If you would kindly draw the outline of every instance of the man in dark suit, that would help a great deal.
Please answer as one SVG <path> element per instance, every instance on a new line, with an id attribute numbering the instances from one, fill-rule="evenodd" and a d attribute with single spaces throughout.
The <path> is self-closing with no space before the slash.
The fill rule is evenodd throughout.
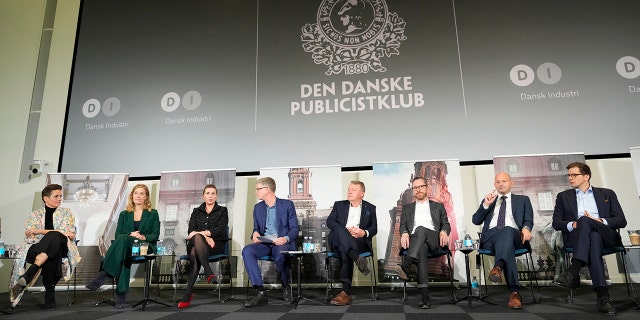
<path id="1" fill-rule="evenodd" d="M 612 305 L 606 285 L 604 263 L 601 254 L 602 248 L 617 246 L 623 246 L 620 237 L 616 230 L 625 227 L 627 222 L 615 192 L 609 189 L 593 187 L 590 184 L 591 171 L 587 163 L 575 162 L 567 166 L 569 182 L 573 189 L 565 190 L 557 195 L 553 216 L 553 229 L 562 231 L 565 247 L 571 247 L 574 251 L 570 267 L 554 281 L 554 285 L 566 288 L 577 288 L 579 284 L 579 271 L 581 267 L 588 265 L 593 287 L 597 295 L 597 311 L 606 315 L 615 315 L 616 311 Z"/>
<path id="2" fill-rule="evenodd" d="M 423 309 L 430 309 L 431 303 L 428 288 L 428 278 L 427 253 L 448 245 L 449 241 L 449 234 L 451 230 L 446 211 L 443 204 L 429 200 L 428 196 L 430 189 L 426 179 L 422 177 L 415 177 L 412 182 L 412 189 L 416 201 L 403 206 L 399 231 L 401 238 L 401 247 L 407 250 L 407 254 L 402 258 L 402 263 L 396 266 L 395 270 L 403 280 L 408 280 L 407 272 L 413 262 L 417 261 L 417 282 L 423 298 L 417 307 Z"/>
<path id="3" fill-rule="evenodd" d="M 281 251 L 296 250 L 296 239 L 299 231 L 298 222 L 293 201 L 277 198 L 275 194 L 276 187 L 275 182 L 271 177 L 257 179 L 256 186 L 256 194 L 258 199 L 263 200 L 255 205 L 253 213 L 254 226 L 251 238 L 252 243 L 243 248 L 242 253 L 245 266 L 253 287 L 257 289 L 257 296 L 245 302 L 245 307 L 268 304 L 268 300 L 265 291 L 261 271 L 258 264 L 258 258 L 269 255 L 273 256 L 277 270 L 282 280 L 284 301 L 291 301 L 291 289 L 289 285 L 290 265 L 285 255 Z M 272 240 L 259 240 L 259 236 L 270 236 Z"/>
<path id="4" fill-rule="evenodd" d="M 480 247 L 491 250 L 495 252 L 495 264 L 490 272 L 489 280 L 496 283 L 501 282 L 504 273 L 510 293 L 508 307 L 515 309 L 522 309 L 522 298 L 519 292 L 519 282 L 514 250 L 524 248 L 524 243 L 532 238 L 531 231 L 533 227 L 533 209 L 529 197 L 511 193 L 512 181 L 510 175 L 504 172 L 499 172 L 495 177 L 494 184 L 495 190 L 485 196 L 483 201 L 472 217 L 472 222 L 476 225 L 484 224 L 480 241 Z"/>
<path id="5" fill-rule="evenodd" d="M 351 303 L 351 288 L 353 273 L 353 262 L 355 262 L 360 272 L 366 275 L 370 272 L 366 258 L 360 256 L 362 252 L 372 251 L 372 239 L 377 233 L 376 207 L 363 199 L 365 191 L 365 185 L 360 181 L 351 181 L 348 190 L 347 200 L 336 201 L 327 220 L 327 226 L 331 231 L 328 238 L 332 251 L 340 254 L 341 262 L 340 279 L 342 283 L 342 291 L 331 300 L 332 305 L 347 305 Z"/>

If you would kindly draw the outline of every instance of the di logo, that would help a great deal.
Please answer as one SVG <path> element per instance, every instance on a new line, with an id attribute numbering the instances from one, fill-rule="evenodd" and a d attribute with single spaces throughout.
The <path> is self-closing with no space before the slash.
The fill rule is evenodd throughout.
<path id="1" fill-rule="evenodd" d="M 161 108 L 166 112 L 172 112 L 178 109 L 181 105 L 187 110 L 191 111 L 197 109 L 201 105 L 202 101 L 202 95 L 197 91 L 194 90 L 186 92 L 182 97 L 175 92 L 169 92 L 164 95 L 161 100 Z"/>
<path id="2" fill-rule="evenodd" d="M 98 115 L 102 111 L 103 114 L 110 117 L 115 115 L 119 112 L 121 107 L 121 103 L 119 99 L 114 97 L 110 97 L 102 103 L 97 99 L 92 98 L 88 100 L 83 104 L 82 111 L 83 115 L 87 118 L 92 118 Z"/>
<path id="3" fill-rule="evenodd" d="M 620 76 L 627 79 L 634 79 L 640 77 L 640 61 L 638 58 L 631 56 L 624 56 L 619 59 L 616 64 L 616 69 Z"/>
<path id="4" fill-rule="evenodd" d="M 562 78 L 562 72 L 559 66 L 550 62 L 541 64 L 536 70 L 535 74 L 533 69 L 527 65 L 521 64 L 514 66 L 511 70 L 509 75 L 511 80 L 515 85 L 523 87 L 528 86 L 533 83 L 537 76 L 538 80 L 543 83 L 549 85 L 557 83 Z"/>

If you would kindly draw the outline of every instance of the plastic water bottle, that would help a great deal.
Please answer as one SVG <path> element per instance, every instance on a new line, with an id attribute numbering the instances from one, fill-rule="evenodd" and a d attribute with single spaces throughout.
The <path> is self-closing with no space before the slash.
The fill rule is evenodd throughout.
<path id="1" fill-rule="evenodd" d="M 0 257 L 5 257 L 6 252 L 6 248 L 4 242 L 0 241 Z"/>
<path id="2" fill-rule="evenodd" d="M 468 232 L 467 232 L 464 238 L 463 243 L 463 247 L 468 248 L 473 248 L 473 241 L 471 237 Z"/>
<path id="3" fill-rule="evenodd" d="M 139 256 L 140 254 L 140 245 L 138 240 L 136 239 L 133 244 L 132 247 L 131 255 L 134 256 Z"/>
<path id="4" fill-rule="evenodd" d="M 302 246 L 302 251 L 305 253 L 309 252 L 309 242 L 308 237 L 304 237 L 304 240 Z"/>
<path id="5" fill-rule="evenodd" d="M 476 276 L 473 276 L 471 283 L 471 287 L 472 295 L 477 297 L 480 296 L 479 284 L 478 283 Z"/>
<path id="6" fill-rule="evenodd" d="M 307 252 L 315 252 L 315 242 L 313 241 L 313 237 L 309 237 L 309 251 Z"/>
<path id="7" fill-rule="evenodd" d="M 161 238 L 158 242 L 157 247 L 157 255 L 161 256 L 164 255 L 165 255 L 165 251 L 164 244 L 162 239 Z"/>

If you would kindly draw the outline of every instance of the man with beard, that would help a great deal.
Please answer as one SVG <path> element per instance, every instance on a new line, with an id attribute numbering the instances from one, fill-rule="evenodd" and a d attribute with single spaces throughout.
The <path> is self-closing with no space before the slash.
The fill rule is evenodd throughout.
<path id="1" fill-rule="evenodd" d="M 402 258 L 402 263 L 396 266 L 395 270 L 403 280 L 408 280 L 407 272 L 412 264 L 417 261 L 417 282 L 423 298 L 417 307 L 424 309 L 429 309 L 431 304 L 428 287 L 427 253 L 441 249 L 449 244 L 449 234 L 451 230 L 444 204 L 428 200 L 430 189 L 426 179 L 422 177 L 415 177 L 412 182 L 412 189 L 416 201 L 403 206 L 399 231 L 401 235 L 401 247 L 407 250 L 407 254 Z"/>

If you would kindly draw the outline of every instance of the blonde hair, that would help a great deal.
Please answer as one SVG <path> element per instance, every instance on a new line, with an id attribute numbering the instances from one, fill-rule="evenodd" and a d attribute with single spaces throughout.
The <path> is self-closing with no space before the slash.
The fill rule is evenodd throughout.
<path id="1" fill-rule="evenodd" d="M 352 185 L 356 185 L 360 186 L 360 187 L 362 191 L 363 192 L 367 191 L 365 189 L 365 184 L 362 182 L 357 180 L 353 180 L 349 183 Z"/>
<path id="2" fill-rule="evenodd" d="M 134 212 L 135 208 L 135 206 L 133 203 L 133 193 L 134 193 L 136 189 L 140 188 L 144 189 L 145 192 L 147 197 L 143 205 L 143 209 L 148 211 L 151 210 L 150 193 L 148 187 L 144 184 L 136 184 L 132 189 L 128 197 L 128 202 L 126 207 L 126 211 L 130 212 Z"/>
<path id="3" fill-rule="evenodd" d="M 270 177 L 265 177 L 258 179 L 256 182 L 256 184 L 260 184 L 265 187 L 267 187 L 274 192 L 276 191 L 276 184 L 274 179 Z"/>

